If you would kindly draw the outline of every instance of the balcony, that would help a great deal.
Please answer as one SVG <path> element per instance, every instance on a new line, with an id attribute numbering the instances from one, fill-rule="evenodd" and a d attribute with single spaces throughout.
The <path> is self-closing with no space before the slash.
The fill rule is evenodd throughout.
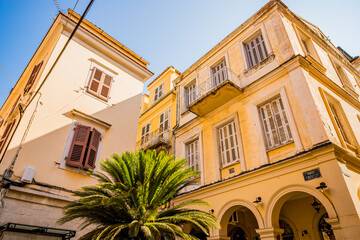
<path id="1" fill-rule="evenodd" d="M 172 134 L 171 130 L 169 129 L 164 129 L 166 130 L 161 129 L 157 129 L 141 139 L 141 140 L 137 142 L 136 147 L 136 149 L 145 151 L 150 149 L 154 149 L 158 152 L 163 151 L 167 151 L 171 148 Z"/>
<path id="2" fill-rule="evenodd" d="M 238 75 L 234 73 L 228 68 L 224 68 L 223 70 L 219 71 L 208 79 L 197 86 L 195 88 L 188 97 L 188 109 L 192 112 L 199 116 L 203 116 L 207 114 L 231 100 L 238 96 L 242 91 L 240 84 L 240 80 Z"/>

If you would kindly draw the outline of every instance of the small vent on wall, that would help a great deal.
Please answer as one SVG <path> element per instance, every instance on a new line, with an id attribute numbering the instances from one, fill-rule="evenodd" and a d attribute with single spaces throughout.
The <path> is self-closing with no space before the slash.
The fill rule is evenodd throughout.
<path id="1" fill-rule="evenodd" d="M 22 183 L 23 182 L 26 182 L 31 183 L 33 180 L 35 173 L 36 169 L 33 167 L 27 166 L 25 169 L 25 170 L 21 178 Z"/>

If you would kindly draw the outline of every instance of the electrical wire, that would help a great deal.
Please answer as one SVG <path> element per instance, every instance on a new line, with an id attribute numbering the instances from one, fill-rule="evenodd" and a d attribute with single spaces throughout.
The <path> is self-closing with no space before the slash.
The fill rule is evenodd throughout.
<path id="1" fill-rule="evenodd" d="M 15 84 L 16 84 L 9 75 L 3 66 L 0 64 L 0 65 L 5 73 L 6 73 L 9 79 Z"/>

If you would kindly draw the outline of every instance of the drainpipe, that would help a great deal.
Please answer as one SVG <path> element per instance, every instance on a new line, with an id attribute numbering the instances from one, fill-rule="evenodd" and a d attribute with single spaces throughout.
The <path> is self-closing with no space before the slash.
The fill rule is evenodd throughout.
<path id="1" fill-rule="evenodd" d="M 180 87 L 179 85 L 175 85 L 175 90 L 177 90 L 176 95 L 177 99 L 176 112 L 176 124 L 173 129 L 172 131 L 173 141 L 173 154 L 175 157 L 176 153 L 176 143 L 175 130 L 179 127 L 180 117 L 180 97 L 179 95 L 180 91 Z M 183 77 L 183 75 L 182 74 L 176 79 L 180 78 L 180 81 Z"/>

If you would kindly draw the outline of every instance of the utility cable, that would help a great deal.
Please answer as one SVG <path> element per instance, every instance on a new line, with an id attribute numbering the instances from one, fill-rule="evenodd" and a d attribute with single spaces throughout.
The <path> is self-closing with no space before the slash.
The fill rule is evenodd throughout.
<path id="1" fill-rule="evenodd" d="M 75 33 L 79 27 L 82 21 L 83 20 L 90 9 L 92 5 L 95 0 L 90 0 L 90 1 L 82 16 L 81 17 L 75 27 L 67 41 L 63 47 L 61 51 L 54 62 L 40 85 L 36 91 L 23 111 L 25 112 L 27 108 L 35 98 L 37 94 L 40 94 L 38 101 L 40 100 L 41 96 L 40 90 L 51 73 L 57 63 L 67 47 Z M 1 163 L 3 159 L 11 141 L 20 123 L 22 118 L 22 114 L 20 114 L 20 118 L 17 125 L 10 138 L 6 147 L 3 152 L 5 153 L 1 156 L 0 163 Z M 15 164 L 15 161 L 12 163 Z"/>
<path id="2" fill-rule="evenodd" d="M 0 65 L 5 73 L 6 73 L 9 79 L 15 84 L 16 84 L 15 81 L 12 80 L 12 79 L 7 72 L 4 67 L 0 64 Z"/>

